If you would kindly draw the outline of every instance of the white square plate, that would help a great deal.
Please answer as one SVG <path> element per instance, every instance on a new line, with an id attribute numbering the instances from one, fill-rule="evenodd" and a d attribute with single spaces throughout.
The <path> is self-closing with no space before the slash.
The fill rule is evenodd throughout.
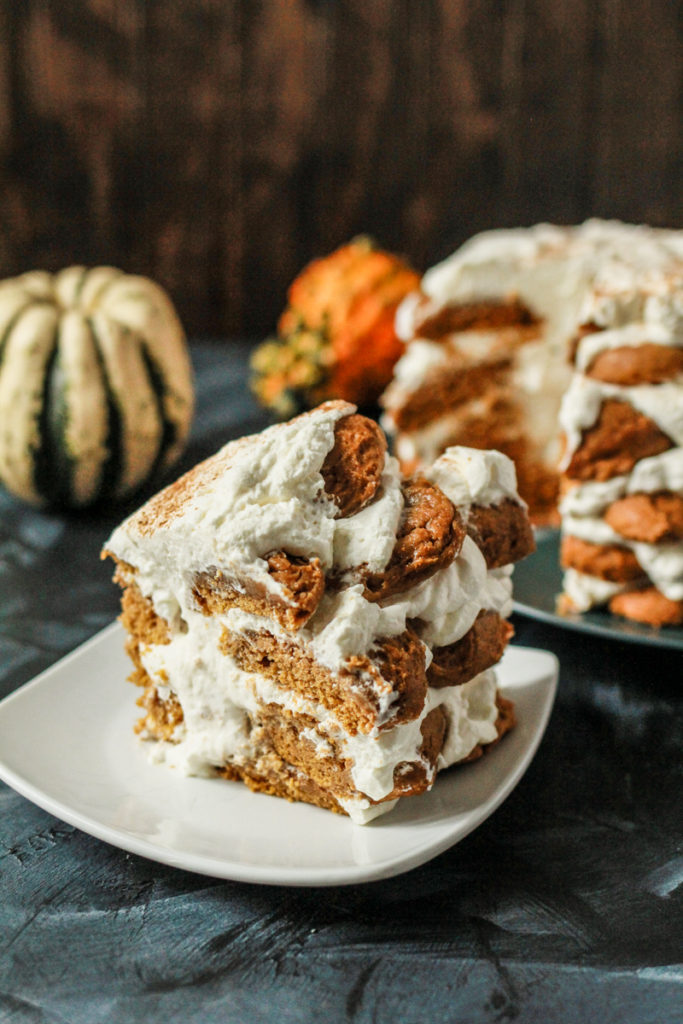
<path id="1" fill-rule="evenodd" d="M 385 878 L 418 866 L 462 839 L 488 817 L 512 791 L 532 759 L 546 727 L 556 691 L 558 664 L 553 654 L 524 647 L 509 647 L 498 669 L 502 693 L 516 701 L 517 725 L 504 740 L 479 760 L 440 775 L 430 793 L 400 801 L 396 809 L 365 826 L 355 826 L 347 818 L 316 808 L 250 792 L 244 785 L 216 779 L 187 778 L 148 761 L 144 747 L 131 730 L 138 715 L 133 687 L 125 682 L 130 670 L 121 627 L 115 623 L 0 703 L 0 778 L 41 808 L 88 833 L 125 850 L 167 864 L 211 876 L 258 883 L 311 886 L 348 884 Z"/>

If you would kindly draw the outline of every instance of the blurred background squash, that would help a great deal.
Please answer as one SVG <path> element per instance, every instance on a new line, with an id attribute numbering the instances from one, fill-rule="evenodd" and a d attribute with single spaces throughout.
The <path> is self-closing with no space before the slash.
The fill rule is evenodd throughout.
<path id="1" fill-rule="evenodd" d="M 150 280 L 108 267 L 85 268 L 76 265 L 53 275 L 38 270 L 0 283 L 0 479 L 11 492 L 33 504 L 78 508 L 127 496 L 174 464 L 184 447 L 193 413 L 193 382 L 184 332 L 168 294 Z"/>
<path id="2" fill-rule="evenodd" d="M 363 406 L 373 403 L 390 381 L 393 367 L 403 350 L 394 328 L 394 314 L 397 306 L 407 293 L 419 287 L 419 276 L 398 257 L 381 250 L 368 237 L 359 237 L 327 256 L 313 261 L 295 279 L 288 292 L 288 305 L 279 320 L 277 337 L 269 339 L 255 351 L 252 357 L 252 387 L 259 401 L 284 419 L 329 398 L 341 398 Z"/>

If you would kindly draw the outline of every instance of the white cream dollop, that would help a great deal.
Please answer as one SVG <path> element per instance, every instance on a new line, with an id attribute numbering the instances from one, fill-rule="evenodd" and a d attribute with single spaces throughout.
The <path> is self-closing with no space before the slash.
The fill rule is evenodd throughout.
<path id="1" fill-rule="evenodd" d="M 501 452 L 493 450 L 483 451 L 462 446 L 451 446 L 425 472 L 426 477 L 436 484 L 457 507 L 476 505 L 486 506 L 496 504 L 508 498 L 518 501 L 515 463 Z"/>

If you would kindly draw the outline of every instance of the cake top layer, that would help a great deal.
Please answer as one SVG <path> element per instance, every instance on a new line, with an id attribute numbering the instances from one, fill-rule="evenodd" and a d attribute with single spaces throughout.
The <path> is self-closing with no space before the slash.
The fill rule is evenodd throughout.
<path id="1" fill-rule="evenodd" d="M 361 563 L 382 569 L 391 555 L 402 507 L 399 473 L 393 459 L 386 455 L 386 442 L 378 427 L 366 418 L 355 416 L 355 406 L 344 402 L 330 402 L 287 423 L 278 424 L 252 436 L 231 442 L 150 500 L 116 529 L 105 548 L 118 559 L 144 572 L 161 562 L 202 570 L 210 566 L 225 567 L 241 576 L 259 579 L 268 591 L 278 590 L 263 558 L 273 552 L 281 551 L 310 560 L 318 558 L 324 571 L 335 565 L 342 569 Z M 342 421 L 350 426 L 338 434 Z"/>
<path id="2" fill-rule="evenodd" d="M 313 503 L 319 498 L 322 487 L 319 471 L 326 456 L 333 446 L 335 424 L 343 417 L 355 412 L 355 407 L 343 402 L 331 402 L 289 423 L 276 424 L 260 433 L 229 442 L 214 455 L 197 465 L 173 484 L 160 492 L 126 521 L 126 532 L 147 536 L 160 531 L 178 530 L 180 521 L 200 523 L 209 515 L 214 516 L 213 526 L 222 527 L 227 512 L 233 516 L 248 508 L 253 512 L 257 507 L 266 510 L 274 503 L 296 499 L 304 503 Z"/>
<path id="3" fill-rule="evenodd" d="M 448 258 L 427 271 L 421 282 L 422 293 L 435 308 L 476 298 L 514 295 L 527 303 L 534 313 L 556 321 L 558 304 L 569 310 L 572 323 L 593 322 L 605 327 L 638 320 L 674 323 L 683 319 L 683 232 L 611 221 L 591 220 L 573 228 L 542 224 L 533 227 L 487 231 L 473 237 Z M 397 327 L 405 341 L 414 336 L 414 315 L 416 299 L 413 295 L 398 312 Z"/>

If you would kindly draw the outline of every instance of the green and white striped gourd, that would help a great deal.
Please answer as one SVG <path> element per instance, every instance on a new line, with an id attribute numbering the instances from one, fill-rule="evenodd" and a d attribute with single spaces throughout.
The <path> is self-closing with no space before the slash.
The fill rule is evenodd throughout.
<path id="1" fill-rule="evenodd" d="M 86 268 L 74 265 L 54 275 L 39 270 L 0 282 L 0 480 L 16 495 L 33 504 L 81 508 L 102 500 L 119 500 L 135 492 L 145 482 L 168 467 L 179 457 L 187 437 L 194 407 L 192 372 L 184 331 L 167 293 L 151 280 L 109 267 Z"/>

